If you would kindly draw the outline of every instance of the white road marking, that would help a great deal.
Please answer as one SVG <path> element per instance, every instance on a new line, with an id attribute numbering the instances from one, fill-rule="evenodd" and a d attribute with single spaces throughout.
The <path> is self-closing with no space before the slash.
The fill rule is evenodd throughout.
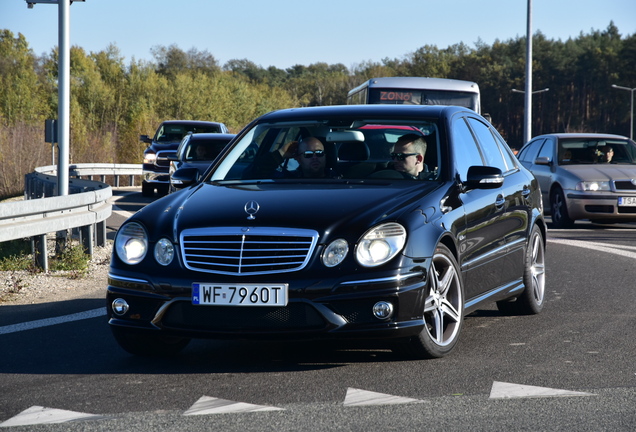
<path id="1" fill-rule="evenodd" d="M 40 424 L 47 424 L 71 422 L 86 420 L 94 420 L 107 418 L 105 416 L 82 413 L 51 408 L 47 408 L 40 406 L 34 406 L 1 423 L 0 427 L 22 426 Z"/>
<path id="2" fill-rule="evenodd" d="M 599 243 L 567 239 L 548 239 L 548 242 L 584 248 L 609 253 L 626 257 L 636 259 L 636 246 L 620 245 L 616 245 L 603 243 Z"/>
<path id="3" fill-rule="evenodd" d="M 271 406 L 257 405 L 240 402 L 236 402 L 207 396 L 203 396 L 183 414 L 184 416 L 197 415 L 204 415 L 226 413 L 249 412 L 274 411 L 279 411 L 285 409 Z"/>
<path id="4" fill-rule="evenodd" d="M 492 386 L 489 399 L 531 398 L 542 397 L 582 396 L 595 396 L 594 394 L 588 393 L 541 387 L 500 382 L 495 381 Z"/>
<path id="5" fill-rule="evenodd" d="M 23 331 L 70 322 L 75 321 L 103 316 L 107 314 L 105 306 L 101 308 L 95 309 L 68 315 L 63 316 L 32 321 L 10 325 L 0 327 L 0 335 L 13 333 Z"/>
<path id="6" fill-rule="evenodd" d="M 423 403 L 424 401 L 420 400 L 375 392 L 352 388 L 348 388 L 343 406 L 385 405 L 394 404 Z"/>

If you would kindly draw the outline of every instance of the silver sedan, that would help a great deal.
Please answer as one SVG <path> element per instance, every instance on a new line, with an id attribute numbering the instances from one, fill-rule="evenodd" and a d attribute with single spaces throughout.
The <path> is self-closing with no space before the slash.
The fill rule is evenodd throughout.
<path id="1" fill-rule="evenodd" d="M 522 148 L 517 156 L 521 163 L 532 172 L 540 184 L 544 206 L 551 213 L 553 226 L 557 228 L 571 227 L 575 220 L 585 219 L 601 223 L 636 221 L 636 143 L 624 136 L 604 134 L 578 133 L 554 133 L 535 137 Z"/>

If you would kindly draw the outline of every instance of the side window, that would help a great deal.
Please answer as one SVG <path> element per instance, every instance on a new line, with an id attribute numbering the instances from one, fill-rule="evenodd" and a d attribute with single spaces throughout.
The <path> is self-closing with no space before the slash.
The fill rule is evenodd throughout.
<path id="1" fill-rule="evenodd" d="M 474 138 L 468 126 L 463 118 L 456 118 L 453 122 L 452 130 L 453 148 L 454 157 L 456 162 L 456 167 L 461 181 L 466 181 L 469 166 L 484 165 L 482 158 Z"/>
<path id="2" fill-rule="evenodd" d="M 509 170 L 513 170 L 513 169 L 517 168 L 517 164 L 516 159 L 514 155 L 508 145 L 499 134 L 495 131 L 491 129 L 491 131 L 495 137 L 495 139 L 499 145 L 501 153 Z"/>
<path id="3" fill-rule="evenodd" d="M 468 118 L 468 121 L 478 139 L 486 161 L 486 165 L 499 168 L 504 173 L 508 171 L 508 167 L 505 164 L 501 150 L 488 126 L 474 118 Z"/>
<path id="4" fill-rule="evenodd" d="M 547 157 L 552 161 L 554 157 L 554 144 L 552 140 L 546 140 L 544 144 L 541 148 L 537 157 Z"/>
<path id="5" fill-rule="evenodd" d="M 536 158 L 539 150 L 542 144 L 545 139 L 541 138 L 542 139 L 537 139 L 529 142 L 522 150 L 518 156 L 518 159 L 523 162 L 526 162 L 532 164 Z"/>

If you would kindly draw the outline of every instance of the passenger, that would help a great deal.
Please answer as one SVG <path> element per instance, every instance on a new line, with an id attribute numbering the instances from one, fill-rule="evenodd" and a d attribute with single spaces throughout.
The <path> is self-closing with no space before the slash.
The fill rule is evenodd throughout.
<path id="1" fill-rule="evenodd" d="M 422 179 L 428 176 L 428 169 L 424 161 L 424 157 L 427 148 L 427 144 L 423 136 L 415 134 L 407 134 L 400 137 L 397 141 L 391 153 L 391 157 L 394 169 L 400 172 L 405 178 L 412 179 Z"/>
<path id="2" fill-rule="evenodd" d="M 326 152 L 323 144 L 318 138 L 312 137 L 307 137 L 297 141 L 292 141 L 285 144 L 276 151 L 269 153 L 264 160 L 256 161 L 257 165 L 250 171 L 250 178 L 273 177 L 304 178 L 323 178 L 327 177 L 334 178 L 339 176 L 326 166 Z M 284 160 L 294 158 L 298 162 L 299 166 L 296 170 L 290 171 L 284 170 L 277 175 L 276 169 L 283 164 Z"/>

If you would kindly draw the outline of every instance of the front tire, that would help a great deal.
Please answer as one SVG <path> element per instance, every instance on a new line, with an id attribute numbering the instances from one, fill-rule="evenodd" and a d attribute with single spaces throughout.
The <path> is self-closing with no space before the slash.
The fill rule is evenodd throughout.
<path id="1" fill-rule="evenodd" d="M 140 330 L 123 327 L 111 326 L 112 332 L 119 346 L 132 355 L 143 356 L 163 357 L 176 355 L 186 347 L 191 339 L 168 336 L 161 334 L 156 334 L 151 330 Z"/>
<path id="2" fill-rule="evenodd" d="M 419 335 L 413 337 L 396 345 L 394 351 L 416 358 L 440 358 L 450 353 L 458 342 L 463 322 L 464 300 L 463 283 L 456 259 L 447 247 L 441 244 L 436 249 L 429 272 L 428 291 L 424 306 L 423 317 L 425 326 Z"/>
<path id="3" fill-rule="evenodd" d="M 540 313 L 544 306 L 545 292 L 545 244 L 542 233 L 539 227 L 535 225 L 532 230 L 526 253 L 523 280 L 525 288 L 522 294 L 514 301 L 505 301 L 497 302 L 497 307 L 502 313 L 528 315 Z"/>
<path id="4" fill-rule="evenodd" d="M 574 222 L 569 216 L 564 191 L 558 187 L 552 192 L 550 201 L 551 205 L 551 210 L 552 225 L 556 228 L 568 228 L 573 226 Z"/>
<path id="5" fill-rule="evenodd" d="M 144 182 L 142 182 L 142 196 L 145 197 L 152 197 L 154 194 L 154 185 Z"/>

